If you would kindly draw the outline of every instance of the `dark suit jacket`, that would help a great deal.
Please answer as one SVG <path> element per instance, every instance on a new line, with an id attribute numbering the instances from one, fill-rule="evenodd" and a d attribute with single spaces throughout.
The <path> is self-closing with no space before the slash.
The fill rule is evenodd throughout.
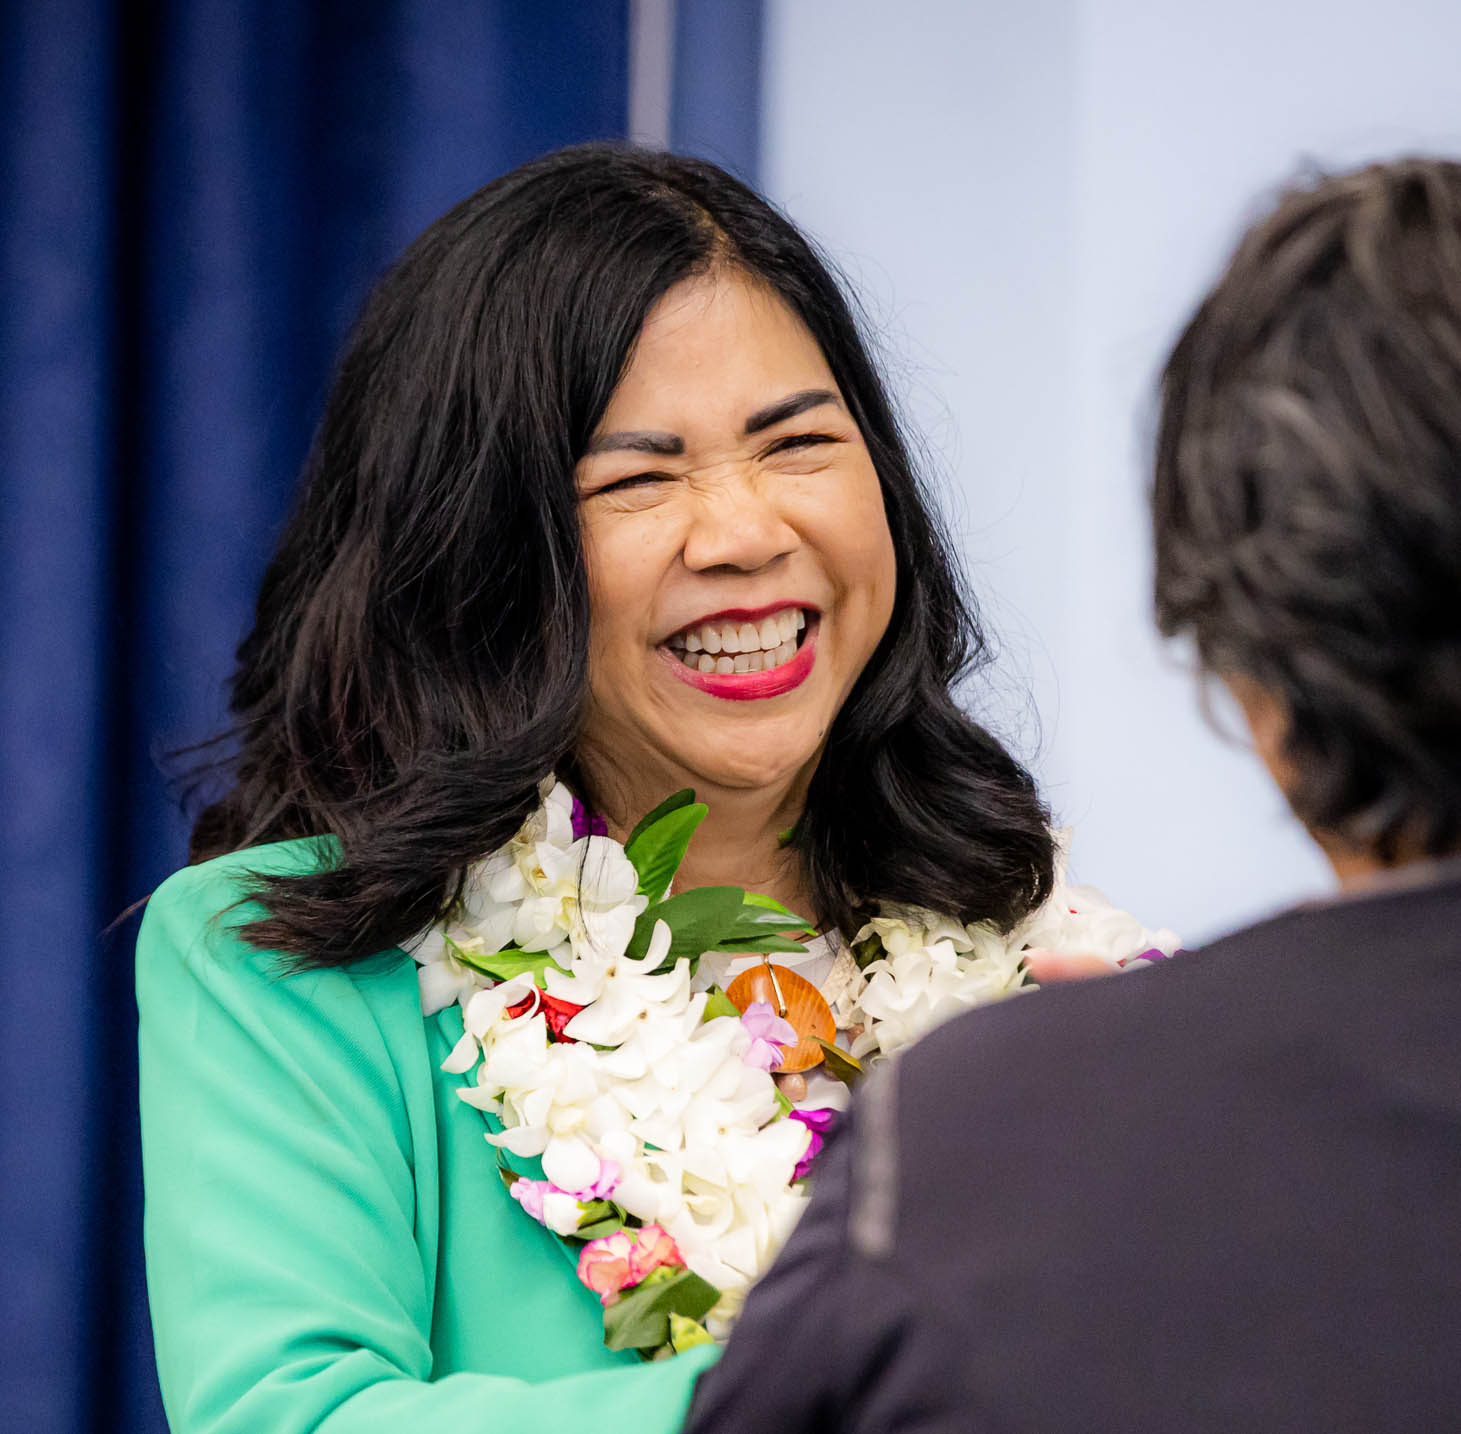
<path id="1" fill-rule="evenodd" d="M 701 1378 L 688 1428 L 696 1434 L 775 1434 L 779 1431 L 1224 1431 L 1406 1431 L 1461 1430 L 1461 881 L 1296 910 L 1150 970 L 1055 989 L 969 1014 L 941 1028 L 871 1079 L 817 1167 L 812 1205 L 775 1267 L 753 1293 L 721 1363 Z"/>

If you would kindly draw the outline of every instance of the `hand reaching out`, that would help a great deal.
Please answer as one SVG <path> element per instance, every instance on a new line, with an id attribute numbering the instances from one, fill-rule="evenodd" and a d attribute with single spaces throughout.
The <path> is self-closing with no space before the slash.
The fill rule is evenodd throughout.
<path id="1" fill-rule="evenodd" d="M 1093 954 L 1062 953 L 1038 947 L 1026 953 L 1026 964 L 1031 980 L 1040 985 L 1044 985 L 1108 975 L 1118 972 L 1121 968 L 1105 957 Z"/>

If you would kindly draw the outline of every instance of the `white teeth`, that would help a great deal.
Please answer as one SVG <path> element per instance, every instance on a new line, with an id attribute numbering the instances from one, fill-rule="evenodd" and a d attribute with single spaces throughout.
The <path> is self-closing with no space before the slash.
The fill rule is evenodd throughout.
<path id="1" fill-rule="evenodd" d="M 800 609 L 784 609 L 755 623 L 708 623 L 682 632 L 668 639 L 668 645 L 672 650 L 685 654 L 731 655 L 765 653 L 769 658 L 777 654 L 790 642 L 795 649 L 796 634 L 806 626 L 805 613 Z M 698 666 L 692 659 L 688 665 Z"/>
<path id="2" fill-rule="evenodd" d="M 798 651 L 796 641 L 788 641 L 771 650 L 740 653 L 733 657 L 723 654 L 718 657 L 705 653 L 682 652 L 682 660 L 690 669 L 706 675 L 753 674 L 774 669 L 792 660 Z"/>

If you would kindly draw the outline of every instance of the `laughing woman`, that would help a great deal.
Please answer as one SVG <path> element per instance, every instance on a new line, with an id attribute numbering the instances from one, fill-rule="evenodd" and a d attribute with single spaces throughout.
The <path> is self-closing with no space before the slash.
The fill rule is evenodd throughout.
<path id="1" fill-rule="evenodd" d="M 463 1006 L 492 979 L 455 957 L 418 968 L 406 951 L 443 950 L 441 933 L 507 910 L 496 944 L 532 953 L 511 843 L 525 821 L 581 864 L 598 859 L 667 794 L 689 787 L 709 806 L 674 885 L 750 888 L 803 915 L 821 937 L 782 958 L 816 988 L 872 913 L 898 903 L 1009 931 L 1051 891 L 1053 844 L 1033 783 L 999 743 L 958 708 L 950 688 L 980 655 L 980 637 L 847 303 L 814 251 L 782 216 L 713 166 L 669 156 L 587 147 L 530 164 L 468 198 L 415 241 L 370 299 L 344 353 L 292 518 L 266 575 L 232 686 L 238 754 L 221 797 L 196 822 L 192 864 L 154 894 L 139 942 L 148 1280 L 164 1397 L 174 1434 L 675 1429 L 713 1346 L 650 1363 L 604 1344 L 603 1311 L 552 1231 L 523 1213 L 559 1189 L 527 1181 L 507 1190 L 481 1111 L 462 1099 Z M 594 928 L 548 914 L 531 960 L 494 1013 L 524 1028 L 581 1007 Z M 574 1212 L 629 1173 L 595 1158 Z M 598 1290 L 609 1303 L 627 1279 L 608 1253 Z M 577 1156 L 560 1141 L 558 1186 Z M 788 1044 L 768 1014 L 762 1040 Z"/>

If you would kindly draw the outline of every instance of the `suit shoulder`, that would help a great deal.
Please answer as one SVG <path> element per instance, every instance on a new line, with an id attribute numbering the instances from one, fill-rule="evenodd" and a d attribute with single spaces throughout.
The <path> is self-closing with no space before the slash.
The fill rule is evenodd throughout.
<path id="1" fill-rule="evenodd" d="M 1045 988 L 965 1013 L 928 1034 L 904 1057 L 902 1082 L 934 1082 L 960 1103 L 1007 1102 L 1011 1089 L 1063 1084 L 1079 1091 L 1083 1078 L 1105 1085 L 1111 1079 L 1138 1079 L 1158 1061 L 1171 1070 L 1210 1059 L 1235 1030 L 1271 1020 L 1271 1002 L 1266 993 L 1276 968 L 1269 955 L 1293 936 L 1281 921 L 1267 924 L 1263 932 L 1240 932 L 1210 947 L 1185 952 L 1149 968 Z"/>

